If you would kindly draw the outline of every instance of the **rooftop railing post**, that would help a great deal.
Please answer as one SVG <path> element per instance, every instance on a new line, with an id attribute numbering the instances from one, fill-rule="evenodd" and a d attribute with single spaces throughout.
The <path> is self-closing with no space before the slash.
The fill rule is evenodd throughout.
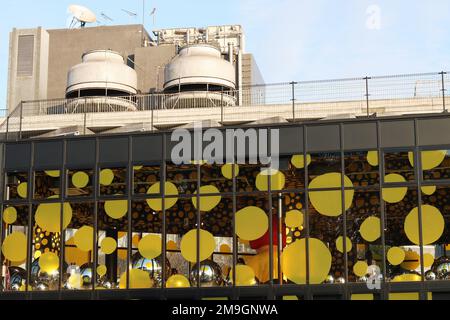
<path id="1" fill-rule="evenodd" d="M 87 117 L 86 109 L 84 113 L 84 118 L 83 131 L 83 135 L 86 135 Z"/>
<path id="2" fill-rule="evenodd" d="M 151 130 L 153 133 L 154 129 L 153 125 L 154 123 L 154 106 L 153 101 L 154 103 L 154 96 L 152 92 L 150 99 L 150 104 L 149 106 L 151 110 Z"/>
<path id="3" fill-rule="evenodd" d="M 369 97 L 369 80 L 372 78 L 367 76 L 364 78 L 363 78 L 365 81 L 365 91 L 366 103 L 366 107 L 367 117 L 371 116 L 370 115 Z"/>
<path id="4" fill-rule="evenodd" d="M 221 124 L 223 127 L 224 115 L 224 111 L 223 96 L 223 89 L 222 87 L 221 96 Z"/>
<path id="5" fill-rule="evenodd" d="M 21 140 L 22 138 L 22 126 L 23 110 L 23 100 L 20 104 L 20 111 L 19 128 L 19 132 L 18 139 Z"/>
<path id="6" fill-rule="evenodd" d="M 295 112 L 295 100 L 296 102 L 295 95 L 295 85 L 298 83 L 293 81 L 293 82 L 290 83 L 292 88 L 292 99 L 291 97 L 292 105 L 292 109 L 293 121 L 294 123 L 296 119 Z"/>
<path id="7" fill-rule="evenodd" d="M 446 91 L 445 84 L 445 76 L 447 73 L 443 71 L 439 73 L 441 76 L 441 85 L 443 104 L 443 112 L 444 112 L 448 111 L 446 109 L 445 92 Z"/>

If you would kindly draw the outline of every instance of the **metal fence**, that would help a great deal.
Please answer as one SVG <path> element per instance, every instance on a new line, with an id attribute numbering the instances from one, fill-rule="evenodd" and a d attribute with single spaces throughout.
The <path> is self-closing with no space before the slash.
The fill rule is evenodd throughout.
<path id="1" fill-rule="evenodd" d="M 134 117 L 148 123 L 151 128 L 163 124 L 167 124 L 176 117 L 183 117 L 183 114 L 197 114 L 222 124 L 233 123 L 238 121 L 249 122 L 278 117 L 290 121 L 345 117 L 374 117 L 382 115 L 391 115 L 446 112 L 448 103 L 447 89 L 449 85 L 449 74 L 445 72 L 353 78 L 345 79 L 291 82 L 243 87 L 233 91 L 203 91 L 181 92 L 169 94 L 159 93 L 121 97 L 92 97 L 35 101 L 24 101 L 12 112 L 0 126 L 0 132 L 6 135 L 7 140 L 25 138 L 27 130 L 39 131 L 39 124 L 46 121 L 40 116 L 59 115 L 58 120 L 68 124 L 77 124 L 84 133 L 99 120 L 99 115 L 108 113 L 107 117 L 112 119 L 116 116 L 119 123 L 124 118 L 123 112 L 130 112 L 127 117 Z M 34 127 L 27 127 L 31 120 L 35 122 Z M 169 110 L 179 110 L 179 112 L 163 112 Z M 188 109 L 197 109 L 191 113 Z M 111 113 L 118 113 L 114 117 Z"/>

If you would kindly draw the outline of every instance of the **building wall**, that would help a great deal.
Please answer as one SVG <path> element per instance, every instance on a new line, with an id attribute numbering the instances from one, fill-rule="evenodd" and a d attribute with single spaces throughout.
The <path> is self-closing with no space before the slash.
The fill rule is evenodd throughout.
<path id="1" fill-rule="evenodd" d="M 64 29 L 48 30 L 50 37 L 50 46 L 48 76 L 48 99 L 64 98 L 67 81 L 67 73 L 71 67 L 81 62 L 81 58 L 82 54 L 90 50 L 101 49 L 110 49 L 122 53 L 125 59 L 134 54 L 136 49 L 142 46 L 142 25 L 127 25 L 125 26 L 107 26 L 79 29 Z M 148 39 L 146 31 L 144 36 Z"/>
<path id="2" fill-rule="evenodd" d="M 265 104 L 265 87 L 261 86 L 251 87 L 257 85 L 263 85 L 265 82 L 254 57 L 253 54 L 244 54 L 242 60 L 242 104 L 244 105 Z"/>
<path id="3" fill-rule="evenodd" d="M 10 35 L 9 59 L 7 105 L 10 113 L 19 105 L 21 101 L 30 100 L 38 100 L 47 99 L 47 84 L 48 66 L 49 44 L 49 33 L 40 27 L 35 29 L 21 29 L 23 30 L 13 29 Z M 27 56 L 23 57 L 27 50 L 25 47 L 19 48 L 19 41 L 23 44 L 22 37 L 32 37 L 32 47 Z M 23 67 L 25 63 L 27 71 L 23 73 L 24 69 L 18 71 L 19 63 Z"/>

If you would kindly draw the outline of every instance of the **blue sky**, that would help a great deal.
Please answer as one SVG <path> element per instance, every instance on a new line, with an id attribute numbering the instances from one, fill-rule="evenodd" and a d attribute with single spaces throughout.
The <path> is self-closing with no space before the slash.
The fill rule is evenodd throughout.
<path id="1" fill-rule="evenodd" d="M 374 75 L 413 73 L 450 70 L 450 0 L 421 1 L 417 0 L 267 0 L 230 0 L 226 1 L 206 0 L 146 0 L 146 27 L 149 31 L 154 26 L 149 15 L 152 8 L 157 7 L 156 28 L 237 24 L 243 25 L 247 36 L 247 51 L 254 54 L 267 83 L 297 80 L 309 80 Z M 2 0 L 3 5 L 0 22 L 0 103 L 5 104 L 7 84 L 9 31 L 14 27 L 25 28 L 40 26 L 48 29 L 65 27 L 67 23 L 67 6 L 72 3 L 88 6 L 99 15 L 103 12 L 115 20 L 104 25 L 141 23 L 142 0 L 119 1 L 115 0 L 13 0 Z M 132 18 L 120 9 L 138 12 L 140 17 Z"/>

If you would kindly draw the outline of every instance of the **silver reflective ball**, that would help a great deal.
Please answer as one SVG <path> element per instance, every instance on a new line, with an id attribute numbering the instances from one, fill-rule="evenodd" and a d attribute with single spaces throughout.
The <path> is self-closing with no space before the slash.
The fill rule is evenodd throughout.
<path id="1" fill-rule="evenodd" d="M 438 279 L 444 280 L 447 273 L 450 272 L 450 258 L 445 257 L 441 257 L 441 258 L 436 259 L 432 267 L 432 270 L 435 274 Z"/>
<path id="2" fill-rule="evenodd" d="M 14 291 L 19 291 L 20 289 L 20 285 L 18 284 L 15 284 L 11 285 L 11 290 Z"/>
<path id="3" fill-rule="evenodd" d="M 345 284 L 345 278 L 344 277 L 340 277 L 336 279 L 336 283 L 339 284 Z"/>
<path id="4" fill-rule="evenodd" d="M 426 272 L 425 275 L 425 279 L 428 281 L 432 281 L 436 280 L 436 274 L 431 270 L 430 270 Z"/>
<path id="5" fill-rule="evenodd" d="M 19 267 L 9 267 L 10 283 L 11 289 L 15 291 L 18 291 L 14 289 L 16 287 L 20 288 L 23 283 L 26 283 L 27 275 L 27 271 Z"/>
<path id="6" fill-rule="evenodd" d="M 331 274 L 327 276 L 324 282 L 326 284 L 333 284 L 335 281 L 334 276 L 333 278 L 333 274 L 332 276 Z"/>
<path id="7" fill-rule="evenodd" d="M 90 287 L 92 284 L 92 268 L 93 264 L 91 263 L 86 263 L 80 267 L 80 273 L 82 281 L 82 286 L 86 288 L 86 287 Z M 97 279 L 98 281 L 98 276 Z"/>
<path id="8" fill-rule="evenodd" d="M 58 290 L 59 286 L 59 269 L 53 273 L 49 274 L 40 270 L 39 261 L 39 257 L 32 262 L 31 267 L 31 274 L 30 281 L 33 286 L 34 287 L 39 290 L 38 285 L 43 284 L 48 288 L 42 290 Z M 64 262 L 64 269 L 67 269 L 67 264 Z M 66 282 L 66 276 L 64 275 L 62 280 Z"/>
<path id="9" fill-rule="evenodd" d="M 154 259 L 147 259 L 141 256 L 139 252 L 138 252 L 132 256 L 132 269 L 138 269 L 146 271 L 149 273 L 150 277 L 154 282 L 154 287 L 162 287 L 162 281 L 163 263 L 162 259 L 163 259 L 162 255 Z M 169 260 L 166 258 L 165 264 L 165 268 L 166 278 L 168 278 L 171 274 L 171 268 Z"/>
<path id="10" fill-rule="evenodd" d="M 198 264 L 195 264 L 190 273 L 190 280 L 192 285 L 196 286 L 198 282 L 197 281 L 199 275 L 200 277 L 200 286 L 205 287 L 210 287 L 221 286 L 223 283 L 223 279 L 221 267 L 215 262 L 211 260 L 205 260 L 200 263 L 200 269 L 198 269 Z"/>
<path id="11" fill-rule="evenodd" d="M 48 290 L 49 288 L 49 286 L 47 284 L 43 283 L 39 283 L 36 285 L 36 289 L 42 291 Z"/>
<path id="12" fill-rule="evenodd" d="M 112 288 L 112 284 L 108 281 L 106 281 L 102 283 L 102 286 L 107 289 L 111 289 Z"/>
<path id="13" fill-rule="evenodd" d="M 364 277 L 360 277 L 358 280 L 358 282 L 360 282 L 367 283 L 369 279 L 368 278 L 367 276 L 362 276 Z"/>

